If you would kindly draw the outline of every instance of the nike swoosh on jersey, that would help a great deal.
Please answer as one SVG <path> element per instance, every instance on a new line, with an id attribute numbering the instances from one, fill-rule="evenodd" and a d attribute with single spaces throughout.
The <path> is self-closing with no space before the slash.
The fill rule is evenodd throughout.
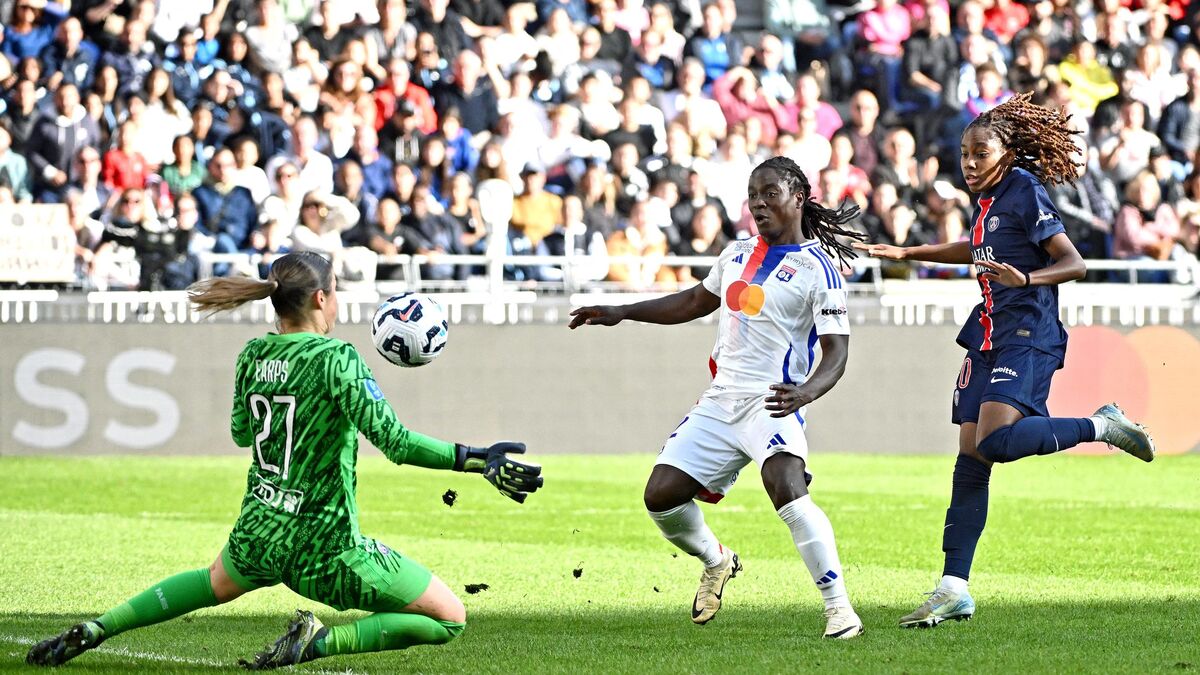
<path id="1" fill-rule="evenodd" d="M 989 383 L 995 383 L 1002 382 L 1011 381 L 1016 378 L 992 378 Z"/>

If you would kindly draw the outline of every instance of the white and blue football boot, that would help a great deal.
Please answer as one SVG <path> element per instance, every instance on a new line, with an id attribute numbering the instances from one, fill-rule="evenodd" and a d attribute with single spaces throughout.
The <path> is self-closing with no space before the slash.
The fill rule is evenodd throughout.
<path id="1" fill-rule="evenodd" d="M 900 626 L 905 628 L 920 627 L 933 627 L 944 621 L 949 620 L 961 621 L 970 619 L 975 611 L 975 604 L 968 591 L 959 592 L 940 586 L 928 595 L 928 599 L 916 610 L 900 619 Z"/>

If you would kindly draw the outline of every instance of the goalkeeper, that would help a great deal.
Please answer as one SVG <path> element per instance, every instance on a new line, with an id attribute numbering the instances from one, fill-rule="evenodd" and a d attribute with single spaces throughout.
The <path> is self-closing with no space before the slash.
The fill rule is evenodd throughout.
<path id="1" fill-rule="evenodd" d="M 192 288 L 191 300 L 203 310 L 227 310 L 269 296 L 279 319 L 279 331 L 250 341 L 237 359 L 231 434 L 238 446 L 251 448 L 252 461 L 240 515 L 223 550 L 210 566 L 169 577 L 100 616 L 33 646 L 26 659 L 29 664 L 57 666 L 125 631 L 165 621 L 198 609 L 228 602 L 252 590 L 281 583 L 301 595 L 340 610 L 359 609 L 373 613 L 349 624 L 325 627 L 309 612 L 299 610 L 282 637 L 243 666 L 252 669 L 269 669 L 333 655 L 401 649 L 417 645 L 447 643 L 464 631 L 466 609 L 445 583 L 419 563 L 360 533 L 355 499 L 357 439 L 359 430 L 394 463 L 480 473 L 503 494 L 519 503 L 541 486 L 540 467 L 516 462 L 507 455 L 524 452 L 524 444 L 505 442 L 483 449 L 443 442 L 408 430 L 399 423 L 367 366 L 351 344 L 327 337 L 337 318 L 337 297 L 331 263 L 315 253 L 301 251 L 277 259 L 266 281 L 236 278 L 207 279 Z"/>

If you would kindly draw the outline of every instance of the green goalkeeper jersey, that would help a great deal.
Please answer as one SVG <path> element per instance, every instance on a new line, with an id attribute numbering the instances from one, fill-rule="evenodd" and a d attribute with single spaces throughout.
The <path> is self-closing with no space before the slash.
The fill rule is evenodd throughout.
<path id="1" fill-rule="evenodd" d="M 239 446 L 252 448 L 252 463 L 248 475 L 247 490 L 233 538 L 244 548 L 242 557 L 255 558 L 273 569 L 299 571 L 355 546 L 360 540 L 356 501 L 356 461 L 359 430 L 394 463 L 451 470 L 455 459 L 455 446 L 408 430 L 401 425 L 357 350 L 346 342 L 310 333 L 271 334 L 251 340 L 238 357 L 232 420 L 232 437 Z"/>

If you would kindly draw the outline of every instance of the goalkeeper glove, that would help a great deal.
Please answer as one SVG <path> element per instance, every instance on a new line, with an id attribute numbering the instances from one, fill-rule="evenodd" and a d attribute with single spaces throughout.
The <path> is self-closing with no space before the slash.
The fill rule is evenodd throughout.
<path id="1" fill-rule="evenodd" d="M 480 448 L 457 444 L 454 471 L 479 473 L 502 494 L 519 503 L 523 503 L 528 494 L 535 491 L 543 485 L 540 466 L 522 463 L 509 458 L 507 454 L 522 454 L 527 449 L 523 443 L 507 441 L 503 441 L 486 448 Z"/>

